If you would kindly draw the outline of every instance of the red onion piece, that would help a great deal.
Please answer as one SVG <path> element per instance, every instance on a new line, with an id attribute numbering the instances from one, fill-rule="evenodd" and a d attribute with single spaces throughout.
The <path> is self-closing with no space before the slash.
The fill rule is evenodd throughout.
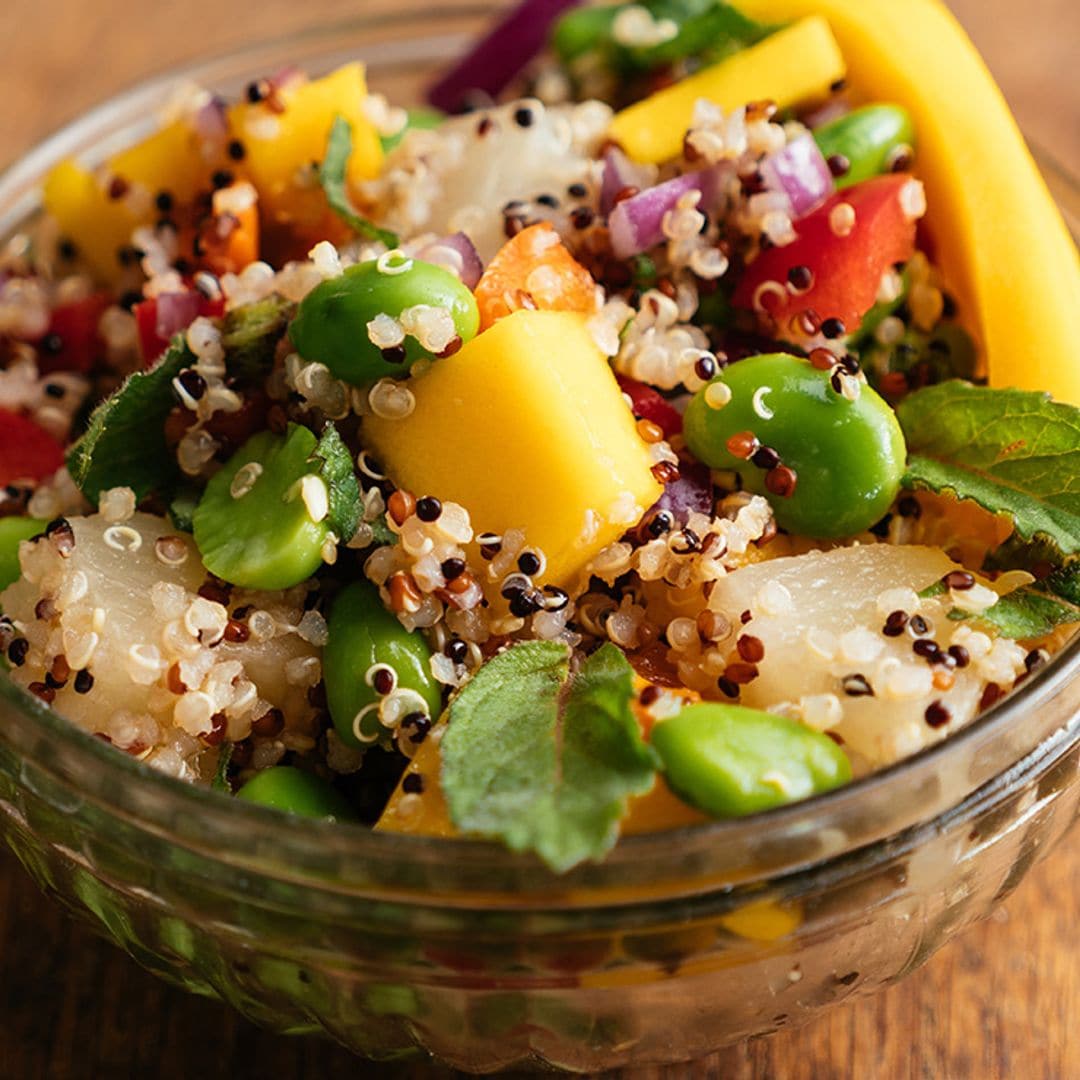
<path id="1" fill-rule="evenodd" d="M 197 110 L 194 116 L 193 125 L 198 135 L 207 142 L 224 141 L 229 133 L 229 129 L 225 101 L 215 95 Z"/>
<path id="2" fill-rule="evenodd" d="M 834 184 L 828 165 L 812 135 L 808 133 L 799 136 L 790 142 L 782 149 L 764 158 L 760 166 L 760 171 L 768 188 L 784 193 L 788 198 L 792 216 L 798 219 L 818 206 L 833 192 Z"/>
<path id="3" fill-rule="evenodd" d="M 702 195 L 697 207 L 707 210 L 711 207 L 718 190 L 719 169 L 713 168 L 681 175 L 663 182 L 619 202 L 610 213 L 608 223 L 613 254 L 619 258 L 626 258 L 649 249 L 665 239 L 662 227 L 664 215 L 675 207 L 681 197 L 691 191 L 700 191 Z"/>
<path id="4" fill-rule="evenodd" d="M 302 69 L 294 65 L 290 65 L 281 69 L 268 80 L 272 90 L 279 91 L 286 89 L 292 84 L 306 81 L 306 75 Z"/>
<path id="5" fill-rule="evenodd" d="M 195 291 L 163 293 L 156 298 L 156 321 L 155 330 L 159 338 L 167 342 L 177 333 L 187 328 L 199 314 L 201 295 Z"/>
<path id="6" fill-rule="evenodd" d="M 691 513 L 696 512 L 711 516 L 713 509 L 713 488 L 710 471 L 707 466 L 680 462 L 678 479 L 666 485 L 663 493 L 653 507 L 650 513 L 660 510 L 667 510 L 673 515 L 680 525 L 685 525 Z"/>
<path id="7" fill-rule="evenodd" d="M 429 88 L 426 98 L 430 104 L 447 112 L 456 112 L 465 104 L 469 91 L 480 91 L 495 98 L 545 45 L 550 26 L 565 9 L 575 6 L 580 0 L 525 0 L 512 10 L 447 73 Z"/>
<path id="8" fill-rule="evenodd" d="M 461 257 L 460 279 L 470 289 L 474 289 L 483 272 L 483 263 L 471 239 L 464 232 L 460 231 L 440 238 L 424 247 L 418 254 L 418 258 L 425 259 L 429 251 L 435 248 L 448 248 L 456 252 Z"/>
<path id="9" fill-rule="evenodd" d="M 600 212 L 608 215 L 615 205 L 616 196 L 628 187 L 645 188 L 650 177 L 647 169 L 632 162 L 620 148 L 612 146 L 605 151 L 600 198 Z"/>

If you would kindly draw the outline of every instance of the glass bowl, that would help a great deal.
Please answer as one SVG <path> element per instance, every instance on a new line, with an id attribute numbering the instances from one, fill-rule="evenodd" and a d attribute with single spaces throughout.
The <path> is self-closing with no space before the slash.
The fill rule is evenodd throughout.
<path id="1" fill-rule="evenodd" d="M 282 1032 L 327 1034 L 374 1060 L 426 1053 L 471 1072 L 527 1065 L 583 1072 L 693 1060 L 727 1044 L 801 1022 L 845 998 L 875 991 L 919 966 L 958 930 L 991 912 L 1080 814 L 1080 640 L 1075 640 L 1024 685 L 948 741 L 845 789 L 756 817 L 624 839 L 606 861 L 556 877 L 537 862 L 485 843 L 397 836 L 291 818 L 172 780 L 86 736 L 0 675 L 0 830 L 41 887 L 87 918 L 145 967 L 193 992 L 220 997 L 257 1022 Z M 234 94 L 251 78 L 294 63 L 319 73 L 355 56 L 367 61 L 372 85 L 399 101 L 415 100 L 429 73 L 459 51 L 493 9 L 480 6 L 437 8 L 431 15 L 364 19 L 244 50 L 129 90 L 57 133 L 0 177 L 0 240 L 36 212 L 41 178 L 55 162 L 74 153 L 95 162 L 147 132 L 179 77 Z"/>

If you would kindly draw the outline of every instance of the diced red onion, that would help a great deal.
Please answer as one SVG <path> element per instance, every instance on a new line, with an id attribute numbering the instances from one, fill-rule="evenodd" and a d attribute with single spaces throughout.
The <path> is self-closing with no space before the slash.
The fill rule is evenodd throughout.
<path id="1" fill-rule="evenodd" d="M 461 265 L 459 275 L 463 283 L 470 289 L 475 287 L 483 272 L 483 264 L 477 251 L 471 239 L 463 232 L 460 231 L 440 238 L 419 253 L 423 259 L 428 248 L 448 248 L 456 252 L 461 258 Z"/>
<path id="2" fill-rule="evenodd" d="M 455 112 L 463 106 L 470 91 L 479 91 L 495 98 L 544 46 L 550 26 L 565 9 L 575 6 L 580 0 L 525 0 L 512 10 L 447 73 L 429 88 L 426 98 L 430 104 L 447 112 Z"/>
<path id="3" fill-rule="evenodd" d="M 680 525 L 685 525 L 691 513 L 696 512 L 711 516 L 713 509 L 713 488 L 710 471 L 706 465 L 679 463 L 679 478 L 665 486 L 663 493 L 653 507 L 650 513 L 660 510 L 667 510 L 673 515 Z"/>
<path id="4" fill-rule="evenodd" d="M 799 118 L 803 124 L 812 130 L 816 129 L 851 112 L 851 103 L 844 94 L 838 94 L 831 96 L 822 104 L 803 114 Z"/>
<path id="5" fill-rule="evenodd" d="M 608 215 L 614 206 L 617 195 L 629 187 L 644 188 L 648 182 L 649 173 L 646 168 L 631 161 L 623 151 L 615 146 L 609 146 L 605 152 L 600 195 L 600 212 Z"/>
<path id="6" fill-rule="evenodd" d="M 807 133 L 797 137 L 780 150 L 764 158 L 759 168 L 767 187 L 785 194 L 789 200 L 791 216 L 798 219 L 818 206 L 834 191 L 833 179 L 827 163 L 812 135 Z"/>
<path id="7" fill-rule="evenodd" d="M 196 111 L 193 121 L 193 125 L 198 135 L 203 139 L 209 142 L 222 141 L 227 138 L 229 131 L 225 102 L 221 98 L 214 96 Z"/>
<path id="8" fill-rule="evenodd" d="M 687 192 L 700 191 L 702 196 L 698 203 L 698 209 L 709 210 L 719 190 L 720 169 L 712 168 L 681 175 L 642 191 L 619 202 L 610 213 L 608 223 L 613 254 L 619 258 L 626 258 L 649 249 L 665 239 L 662 226 L 665 214 L 674 207 Z"/>
<path id="9" fill-rule="evenodd" d="M 268 81 L 272 90 L 279 91 L 287 88 L 294 83 L 305 81 L 306 76 L 302 69 L 294 65 L 290 65 L 281 69 L 274 75 Z"/>
<path id="10" fill-rule="evenodd" d="M 158 337 L 167 342 L 177 333 L 187 328 L 199 314 L 201 296 L 195 291 L 162 293 L 156 299 L 156 324 L 155 329 Z"/>

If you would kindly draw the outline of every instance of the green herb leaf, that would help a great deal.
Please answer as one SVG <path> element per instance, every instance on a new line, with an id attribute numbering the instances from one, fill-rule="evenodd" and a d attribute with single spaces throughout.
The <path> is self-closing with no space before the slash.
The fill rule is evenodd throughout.
<path id="1" fill-rule="evenodd" d="M 226 352 L 226 363 L 230 373 L 253 380 L 265 377 L 272 367 L 276 347 L 296 309 L 296 305 L 280 297 L 273 296 L 234 309 L 225 316 L 222 328 L 222 343 Z"/>
<path id="2" fill-rule="evenodd" d="M 1010 514 L 1018 537 L 1046 544 L 1060 562 L 1080 552 L 1080 409 L 1051 401 L 1047 395 L 1024 391 L 977 387 L 961 381 L 951 381 L 911 393 L 896 410 L 911 453 L 904 486 L 948 493 L 959 499 L 971 499 L 991 512 Z"/>
<path id="3" fill-rule="evenodd" d="M 359 485 L 353 470 L 352 456 L 332 423 L 327 422 L 314 453 L 323 463 L 319 471 L 320 476 L 327 486 L 329 498 L 329 511 L 327 519 L 331 529 L 342 542 L 347 542 L 355 534 L 361 515 L 361 506 Z"/>
<path id="4" fill-rule="evenodd" d="M 227 778 L 228 768 L 233 754 L 234 742 L 228 741 L 221 744 L 215 774 L 211 781 L 211 788 L 227 794 L 231 794 L 231 786 Z"/>
<path id="5" fill-rule="evenodd" d="M 462 831 L 501 839 L 514 851 L 535 851 L 555 872 L 563 872 L 584 860 L 601 858 L 617 841 L 618 825 L 629 796 L 649 790 L 659 760 L 642 738 L 631 708 L 633 672 L 621 651 L 608 643 L 587 659 L 575 677 L 569 680 L 569 649 L 557 643 L 536 641 L 520 643 L 486 663 L 450 704 L 446 731 L 441 744 L 442 780 L 451 818 Z"/>
<path id="6" fill-rule="evenodd" d="M 86 431 L 67 453 L 67 466 L 73 480 L 90 502 L 96 504 L 101 491 L 117 486 L 131 486 L 138 500 L 152 492 L 167 496 L 173 488 L 179 473 L 175 457 L 165 441 L 164 423 L 175 402 L 171 387 L 172 381 L 183 369 L 195 363 L 195 357 L 188 349 L 183 335 L 177 335 L 156 365 L 148 371 L 134 373 L 91 414 Z"/>
<path id="7" fill-rule="evenodd" d="M 168 509 L 169 516 L 174 526 L 180 531 L 189 533 L 193 532 L 194 513 L 201 496 L 201 489 L 194 486 L 185 484 L 178 489 L 170 502 Z"/>
<path id="8" fill-rule="evenodd" d="M 324 160 L 319 170 L 319 179 L 331 209 L 356 232 L 367 239 L 382 242 L 389 248 L 397 247 L 398 237 L 394 233 L 376 226 L 355 211 L 348 196 L 346 185 L 346 173 L 348 161 L 352 151 L 352 137 L 351 126 L 342 116 L 336 115 L 329 136 Z"/>
<path id="9" fill-rule="evenodd" d="M 1062 624 L 1080 620 L 1080 610 L 1055 598 L 1029 587 L 1022 587 L 999 598 L 993 606 L 980 613 L 970 613 L 955 609 L 949 612 L 948 618 L 955 621 L 968 620 L 989 625 L 1003 636 L 1014 639 L 1031 639 L 1043 637 Z"/>

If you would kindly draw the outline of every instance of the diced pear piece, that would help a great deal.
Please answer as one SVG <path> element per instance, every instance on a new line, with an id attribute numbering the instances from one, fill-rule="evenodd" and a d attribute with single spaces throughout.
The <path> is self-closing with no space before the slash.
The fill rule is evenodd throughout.
<path id="1" fill-rule="evenodd" d="M 474 530 L 502 533 L 511 528 L 524 528 L 528 545 L 542 549 L 548 564 L 542 580 L 566 585 L 596 554 L 638 521 L 663 490 L 651 474 L 652 462 L 607 362 L 593 340 L 583 314 L 521 310 L 505 318 L 410 383 L 416 408 L 405 418 L 365 417 L 362 434 L 396 483 L 418 497 L 430 495 L 459 503 L 469 511 Z"/>

